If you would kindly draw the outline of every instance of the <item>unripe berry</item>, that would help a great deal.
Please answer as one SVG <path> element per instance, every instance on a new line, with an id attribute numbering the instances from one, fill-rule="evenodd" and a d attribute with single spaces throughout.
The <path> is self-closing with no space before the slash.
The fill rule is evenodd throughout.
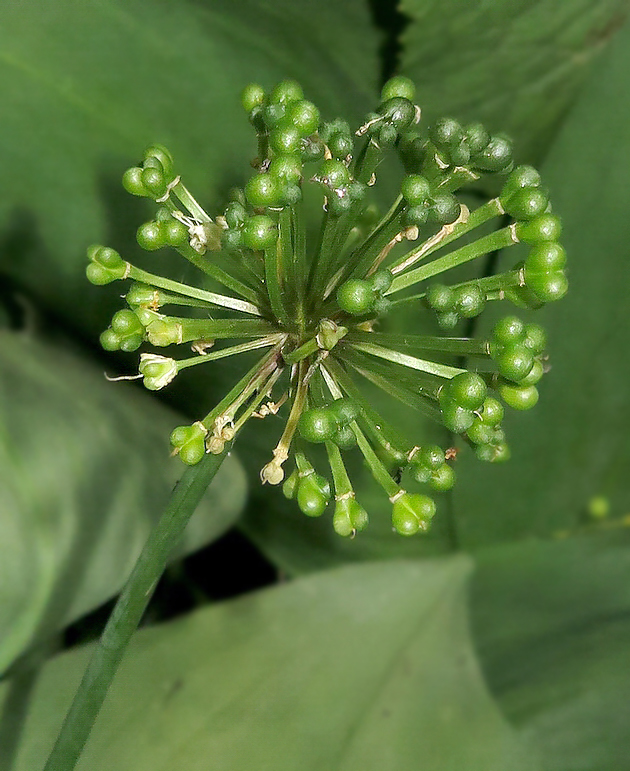
<path id="1" fill-rule="evenodd" d="M 455 474 L 451 466 L 445 463 L 437 469 L 432 472 L 429 482 L 430 487 L 437 492 L 445 492 L 453 488 L 455 481 Z"/>
<path id="2" fill-rule="evenodd" d="M 460 287 L 454 290 L 455 298 L 455 309 L 459 315 L 465 318 L 472 318 L 479 315 L 483 310 L 486 303 L 485 294 L 478 285 L 473 283 L 466 286 Z"/>
<path id="3" fill-rule="evenodd" d="M 170 246 L 177 248 L 182 246 L 188 242 L 189 236 L 188 229 L 183 223 L 171 218 L 170 220 L 162 225 L 162 233 L 166 243 Z"/>
<path id="4" fill-rule="evenodd" d="M 533 219 L 544 212 L 549 202 L 549 198 L 546 192 L 540 187 L 526 187 L 520 189 L 508 198 L 504 206 L 506 212 L 516 220 L 523 221 L 528 221 Z"/>
<path id="5" fill-rule="evenodd" d="M 406 176 L 402 181 L 401 186 L 401 193 L 404 198 L 412 207 L 423 203 L 429 198 L 431 191 L 430 183 L 425 177 L 415 174 Z"/>
<path id="6" fill-rule="evenodd" d="M 504 203 L 513 195 L 521 189 L 524 188 L 538 187 L 541 183 L 541 179 L 540 175 L 536 169 L 530 166 L 520 165 L 513 170 L 509 175 L 500 194 L 500 200 Z"/>
<path id="7" fill-rule="evenodd" d="M 317 175 L 322 184 L 328 188 L 335 189 L 341 188 L 348 184 L 350 177 L 347 167 L 339 160 L 330 159 L 325 161 L 321 164 Z"/>
<path id="8" fill-rule="evenodd" d="M 298 129 L 293 124 L 289 124 L 283 123 L 272 130 L 269 136 L 269 144 L 273 151 L 279 155 L 288 154 L 298 151 L 301 145 L 301 135 Z"/>
<path id="9" fill-rule="evenodd" d="M 122 183 L 125 190 L 133 195 L 141 197 L 147 197 L 149 194 L 142 181 L 142 168 L 138 167 L 133 167 L 126 170 L 122 179 Z"/>
<path id="10" fill-rule="evenodd" d="M 529 271 L 525 268 L 525 280 L 527 288 L 543 303 L 555 301 L 562 298 L 566 293 L 568 289 L 568 282 L 565 275 L 562 271 L 555 271 L 547 273 L 540 273 Z"/>
<path id="11" fill-rule="evenodd" d="M 271 207 L 277 206 L 281 202 L 282 196 L 282 190 L 278 179 L 270 173 L 261 173 L 251 178 L 247 183 L 245 189 L 245 195 L 249 203 L 256 208 Z"/>
<path id="12" fill-rule="evenodd" d="M 439 225 L 451 224 L 458 218 L 461 208 L 457 198 L 452 194 L 448 193 L 440 194 L 434 196 L 430 208 L 429 216 L 431 220 L 435 222 Z"/>
<path id="13" fill-rule="evenodd" d="M 515 230 L 517 238 L 523 242 L 532 245 L 537 245 L 544 242 L 557 241 L 561 234 L 562 228 L 560 220 L 557 216 L 549 213 L 543 213 L 532 220 L 528 222 L 520 222 L 516 224 Z"/>
<path id="14" fill-rule="evenodd" d="M 306 516 L 315 517 L 321 516 L 324 512 L 328 504 L 330 497 L 330 486 L 327 480 L 318 474 L 312 473 L 300 479 L 297 491 L 297 502 L 300 509 Z"/>
<path id="15" fill-rule="evenodd" d="M 374 302 L 374 291 L 369 281 L 358 279 L 350 279 L 341 285 L 337 292 L 337 301 L 341 309 L 350 314 L 355 315 L 363 315 L 371 310 Z"/>
<path id="16" fill-rule="evenodd" d="M 365 529 L 368 523 L 368 515 L 364 508 L 360 506 L 354 498 L 345 498 L 336 502 L 335 511 L 333 517 L 333 525 L 335 532 L 339 535 L 346 537 L 350 536 Z"/>
<path id="17" fill-rule="evenodd" d="M 515 344 L 506 347 L 500 352 L 496 358 L 497 366 L 500 374 L 507 379 L 517 383 L 527 376 L 531 370 L 533 365 L 533 357 L 530 351 L 523 345 Z"/>
<path id="18" fill-rule="evenodd" d="M 514 409 L 522 411 L 530 409 L 534 407 L 538 401 L 539 395 L 537 390 L 534 385 L 520 387 L 506 384 L 499 387 L 499 392 L 501 397 L 507 405 Z"/>
<path id="19" fill-rule="evenodd" d="M 317 131 L 320 119 L 320 113 L 316 106 L 310 102 L 305 100 L 301 100 L 291 104 L 287 109 L 286 117 L 295 127 L 301 136 L 307 136 Z"/>
<path id="20" fill-rule="evenodd" d="M 160 168 L 154 167 L 149 167 L 145 166 L 142 171 L 140 177 L 144 187 L 152 197 L 157 198 L 162 196 L 166 191 L 167 182 L 164 171 Z"/>
<path id="21" fill-rule="evenodd" d="M 262 251 L 273 246 L 276 242 L 278 237 L 277 227 L 272 219 L 265 215 L 254 215 L 247 220 L 243 228 L 243 242 L 246 247 L 255 251 Z"/>
<path id="22" fill-rule="evenodd" d="M 446 117 L 437 120 L 429 129 L 429 137 L 438 149 L 447 146 L 455 146 L 461 143 L 464 137 L 462 128 L 457 120 Z"/>
<path id="23" fill-rule="evenodd" d="M 241 95 L 241 102 L 243 107 L 247 113 L 251 113 L 254 108 L 263 106 L 265 98 L 265 92 L 262 86 L 252 83 L 246 86 Z"/>
<path id="24" fill-rule="evenodd" d="M 402 97 L 393 97 L 379 105 L 378 112 L 397 132 L 406 128 L 415 120 L 415 107 L 411 101 Z"/>
<path id="25" fill-rule="evenodd" d="M 396 97 L 403 98 L 413 102 L 415 95 L 415 85 L 409 78 L 400 75 L 390 78 L 384 85 L 381 92 L 381 100 L 384 102 Z"/>
<path id="26" fill-rule="evenodd" d="M 320 443 L 332 439 L 337 429 L 337 426 L 334 414 L 327 408 L 320 407 L 307 410 L 302 414 L 299 423 L 299 429 L 301 436 L 309 442 Z"/>
<path id="27" fill-rule="evenodd" d="M 464 372 L 457 375 L 445 386 L 444 390 L 450 398 L 460 406 L 468 410 L 477 410 L 482 406 L 487 394 L 487 387 L 485 381 L 478 374 L 470 372 Z"/>
<path id="28" fill-rule="evenodd" d="M 493 329 L 493 336 L 500 344 L 509 344 L 522 341 L 525 335 L 525 327 L 523 323 L 518 317 L 512 316 L 507 316 L 497 322 Z"/>
<path id="29" fill-rule="evenodd" d="M 287 79 L 277 84 L 273 89 L 269 98 L 270 103 L 288 104 L 292 102 L 298 101 L 303 99 L 303 92 L 301 86 L 294 80 Z"/>
<path id="30" fill-rule="evenodd" d="M 471 123 L 465 129 L 465 139 L 472 155 L 475 155 L 481 152 L 488 144 L 491 138 L 489 133 L 481 123 Z"/>
<path id="31" fill-rule="evenodd" d="M 553 242 L 547 242 L 536 245 L 531 251 L 525 261 L 525 271 L 540 272 L 559 271 L 563 269 L 566 263 L 566 251 L 559 243 Z"/>
<path id="32" fill-rule="evenodd" d="M 512 161 L 512 144 L 510 140 L 502 136 L 494 136 L 483 150 L 475 156 L 474 162 L 477 167 L 483 170 L 491 172 L 498 172 L 508 168 Z"/>
<path id="33" fill-rule="evenodd" d="M 436 284 L 428 288 L 427 295 L 427 301 L 430 307 L 439 312 L 446 312 L 450 311 L 454 308 L 456 300 L 456 295 L 450 287 L 440 284 Z"/>
<path id="34" fill-rule="evenodd" d="M 429 527 L 431 521 L 435 514 L 435 502 L 427 496 L 419 494 L 412 494 L 406 493 L 393 503 L 392 520 L 392 524 L 395 530 L 401 535 L 410 536 L 415 534 L 421 530 L 426 531 Z"/>

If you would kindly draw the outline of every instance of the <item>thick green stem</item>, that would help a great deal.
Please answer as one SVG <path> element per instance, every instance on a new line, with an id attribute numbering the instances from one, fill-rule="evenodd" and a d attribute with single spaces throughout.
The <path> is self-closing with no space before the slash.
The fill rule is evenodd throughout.
<path id="1" fill-rule="evenodd" d="M 71 771 L 76 765 L 87 741 L 128 644 L 138 625 L 165 568 L 168 559 L 207 488 L 219 469 L 227 453 L 220 455 L 207 455 L 195 466 L 187 469 L 173 491 L 169 504 L 150 535 L 114 608 L 86 670 L 45 767 L 43 771 Z"/>

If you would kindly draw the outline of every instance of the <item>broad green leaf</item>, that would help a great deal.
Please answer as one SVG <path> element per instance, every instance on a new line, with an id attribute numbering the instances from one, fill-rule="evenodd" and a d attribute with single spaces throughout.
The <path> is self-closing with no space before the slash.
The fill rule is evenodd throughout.
<path id="1" fill-rule="evenodd" d="M 359 0 L 346 1 L 341 8 L 332 0 L 312 4 L 306 0 L 271 4 L 256 0 L 195 3 L 160 0 L 149 4 L 138 0 L 89 0 L 78 5 L 71 0 L 60 0 L 52 5 L 28 0 L 3 4 L 0 10 L 0 100 L 3 112 L 0 153 L 3 182 L 0 223 L 11 231 L 11 246 L 2 267 L 49 306 L 62 310 L 73 323 L 100 332 L 113 303 L 113 294 L 85 284 L 85 249 L 89 243 L 105 242 L 130 255 L 139 250 L 134 240 L 136 230 L 151 209 L 122 191 L 119 178 L 149 144 L 158 140 L 170 147 L 187 185 L 214 214 L 230 187 L 243 182 L 256 149 L 255 137 L 240 104 L 240 91 L 252 79 L 268 87 L 286 76 L 298 79 L 326 117 L 342 114 L 357 122 L 369 107 L 376 86 L 378 36 L 371 24 L 368 8 Z"/>
<path id="2" fill-rule="evenodd" d="M 57 346 L 41 343 L 25 333 L 0 332 L 0 613 L 0 672 L 30 643 L 96 607 L 118 591 L 130 571 L 154 521 L 158 518 L 181 471 L 180 464 L 168 456 L 168 435 L 178 420 L 176 415 L 128 384 L 108 383 L 93 364 Z M 192 520 L 177 554 L 187 553 L 220 536 L 235 520 L 244 502 L 244 476 L 236 459 L 228 458 Z"/>
<path id="3" fill-rule="evenodd" d="M 532 162 L 542 158 L 575 98 L 592 64 L 628 14 L 628 4 L 623 0 L 602 0 L 594 4 L 591 0 L 516 0 L 512 2 L 489 0 L 434 2 L 427 0 L 402 0 L 400 8 L 410 21 L 402 35 L 401 71 L 417 82 L 420 100 L 427 121 L 447 114 L 465 121 L 483 121 L 492 132 L 506 131 L 515 139 L 519 158 Z"/>
<path id="4" fill-rule="evenodd" d="M 464 610 L 469 562 L 462 557 L 425 563 L 397 562 L 349 567 L 318 574 L 275 589 L 198 612 L 180 621 L 139 632 L 132 645 L 77 769 L 193 771 L 204 769 L 251 771 L 373 771 L 427 768 L 433 771 L 512 771 L 539 767 L 502 718 L 485 690 L 470 644 Z M 36 684 L 14 771 L 30 771 L 41 766 L 90 651 L 90 647 L 62 655 L 47 664 Z M 8 699 L 9 682 L 0 693 Z"/>
<path id="5" fill-rule="evenodd" d="M 630 768 L 628 717 L 630 698 L 630 533 L 627 528 L 554 542 L 534 542 L 496 547 L 478 553 L 479 567 L 472 585 L 472 622 L 482 662 L 491 689 L 510 718 L 540 751 L 546 771 L 625 771 Z"/>
<path id="6" fill-rule="evenodd" d="M 570 289 L 565 298 L 534 315 L 548 330 L 551 371 L 540 383 L 540 402 L 531 413 L 512 414 L 507 424 L 513 453 L 511 461 L 501 467 L 481 466 L 472 457 L 461 460 L 462 481 L 455 493 L 462 542 L 469 547 L 488 542 L 571 529 L 584 516 L 591 498 L 602 496 L 609 501 L 612 514 L 625 514 L 630 506 L 630 487 L 627 481 L 630 452 L 627 433 L 630 422 L 630 367 L 627 318 L 630 311 L 630 263 L 628 259 L 630 190 L 627 180 L 630 166 L 630 98 L 626 84 L 630 65 L 630 27 L 626 27 L 602 62 L 558 138 L 543 169 L 544 180 L 550 186 L 554 208 L 563 217 L 564 231 L 562 238 L 568 252 Z"/>

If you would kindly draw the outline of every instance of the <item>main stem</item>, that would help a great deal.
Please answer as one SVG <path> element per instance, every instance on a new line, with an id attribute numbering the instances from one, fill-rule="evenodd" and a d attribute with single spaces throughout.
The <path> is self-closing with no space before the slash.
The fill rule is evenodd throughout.
<path id="1" fill-rule="evenodd" d="M 218 471 L 227 453 L 219 455 L 206 454 L 199 464 L 186 470 L 177 484 L 163 514 L 151 533 L 111 614 L 82 679 L 45 767 L 43 771 L 73 771 L 84 748 L 128 644 L 139 623 L 165 568 L 167 561 L 208 486 Z"/>

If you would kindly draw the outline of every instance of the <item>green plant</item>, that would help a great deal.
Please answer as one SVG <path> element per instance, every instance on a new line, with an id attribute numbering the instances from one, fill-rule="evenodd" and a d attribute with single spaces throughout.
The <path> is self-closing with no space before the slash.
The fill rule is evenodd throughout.
<path id="1" fill-rule="evenodd" d="M 264 254 L 283 233 L 280 208 L 302 213 L 311 259 L 319 245 L 322 195 L 352 186 L 356 162 L 344 171 L 338 163 L 366 143 L 337 122 L 326 142 L 332 158 L 295 163 L 301 140 L 338 114 L 356 131 L 376 97 L 379 66 L 392 73 L 392 60 L 377 57 L 379 40 L 364 3 L 192 3 L 162 5 L 106 0 L 79 8 L 62 0 L 49 9 L 30 0 L 1 10 L 3 125 L 0 153 L 5 183 L 2 249 L 6 330 L 1 334 L 3 533 L 0 567 L 0 660 L 9 670 L 1 691 L 0 768 L 41 769 L 91 651 L 72 648 L 79 626 L 69 630 L 64 652 L 43 665 L 36 644 L 117 592 L 183 466 L 168 456 L 168 433 L 188 464 L 180 493 L 207 480 L 231 441 L 229 421 L 215 437 L 202 419 L 262 356 L 256 346 L 269 335 L 284 335 L 281 373 L 262 421 L 248 421 L 185 534 L 186 551 L 213 540 L 238 515 L 245 489 L 236 454 L 254 481 L 263 466 L 271 482 L 283 471 L 282 490 L 254 482 L 240 528 L 291 582 L 213 607 L 197 565 L 218 563 L 228 543 L 170 567 L 143 629 L 132 642 L 78 767 L 83 768 L 331 768 L 602 769 L 627 767 L 623 713 L 629 690 L 624 663 L 628 627 L 627 464 L 624 338 L 627 134 L 625 31 L 573 108 L 587 65 L 620 24 L 623 2 L 520 3 L 516 6 L 402 3 L 409 22 L 381 20 L 398 49 L 395 67 L 418 82 L 418 96 L 398 77 L 381 94 L 394 108 L 373 132 L 382 147 L 393 141 L 407 166 L 403 174 L 388 149 L 365 198 L 384 213 L 403 192 L 406 228 L 418 227 L 425 236 L 395 245 L 378 270 L 349 276 L 328 297 L 331 309 L 309 307 L 303 319 L 279 319 L 269 296 L 247 297 L 171 256 L 209 238 L 171 188 L 169 198 L 187 220 L 173 218 L 165 201 L 157 215 L 148 198 L 119 195 L 119 169 L 139 148 L 157 140 L 173 150 L 177 173 L 229 226 L 209 229 L 237 256 L 231 261 L 212 249 L 200 256 L 246 284 L 235 272 L 239 252 L 264 271 Z M 518 219 L 517 244 L 392 292 L 393 283 L 426 263 L 389 277 L 384 270 L 432 235 L 429 215 L 449 221 L 498 197 L 506 213 L 428 257 L 470 255 L 500 239 L 501 227 Z M 430 137 L 444 162 L 466 167 L 485 142 L 492 167 L 507 160 L 503 129 L 515 139 L 517 175 L 486 174 L 455 198 L 431 190 L 431 173 L 412 162 L 421 141 L 397 136 L 409 110 L 405 99 L 423 106 L 418 132 Z M 298 100 L 269 135 L 273 165 L 248 182 L 243 159 L 256 154 L 235 94 L 253 76 L 266 86 L 247 91 L 247 112 L 262 104 L 268 125 L 280 119 L 270 85 L 286 75 L 300 82 L 318 110 Z M 186 289 L 189 306 L 150 306 L 183 295 L 171 286 L 127 285 L 123 311 L 115 289 L 86 286 L 82 254 L 92 239 L 116 246 L 124 261 Z M 213 333 L 233 333 L 244 320 L 251 335 L 226 344 L 239 355 L 224 357 L 222 343 L 182 357 L 176 347 L 144 353 L 135 374 L 128 366 L 150 323 L 153 342 L 177 341 L 184 328 L 171 317 L 214 322 Z M 318 361 L 285 463 L 272 456 L 292 413 L 289 400 L 273 415 L 290 379 L 284 355 L 311 367 Z M 550 197 L 561 218 L 572 286 L 565 300 L 532 314 L 488 296 L 492 280 L 528 286 L 529 304 L 554 300 L 564 292 L 564 250 L 557 245 L 557 220 L 544 215 Z M 126 187 L 161 197 L 170 156 L 153 144 L 145 169 L 125 175 Z M 139 582 L 123 637 L 106 636 L 109 667 L 145 605 L 168 548 Z M 416 362 L 463 370 L 414 404 L 399 403 L 425 373 Z M 409 335 L 424 345 L 461 338 L 484 347 L 485 356 L 407 349 Z M 412 498 L 416 516 L 375 482 L 361 450 Z M 109 278 L 121 267 L 114 252 L 94 249 L 91 278 Z M 110 320 L 96 364 L 68 349 L 94 342 Z M 393 459 L 369 426 L 396 429 Z M 197 609 L 163 625 L 165 591 L 181 597 L 167 612 Z M 320 181 L 304 182 L 300 205 L 294 188 L 300 164 Z M 102 368 L 149 385 L 103 383 Z M 369 206 L 354 222 L 367 238 L 374 228 Z M 340 458 L 355 495 L 331 502 L 344 480 Z M 425 299 L 387 305 L 431 285 Z M 548 368 L 541 324 L 547 332 L 553 370 L 537 385 Z M 233 186 L 246 191 L 251 203 L 228 199 Z M 251 571 L 249 554 L 234 561 L 240 575 Z M 354 184 L 348 199 L 357 210 L 363 191 Z M 212 302 L 223 297 L 244 303 L 229 310 Z M 277 91 L 278 103 L 296 95 L 293 86 Z M 287 292 L 275 292 L 276 311 L 289 302 Z M 540 166 L 547 193 L 529 164 Z M 273 330 L 252 332 L 257 319 Z M 192 498 L 177 511 L 187 519 Z M 243 313 L 251 302 L 263 315 Z"/>

